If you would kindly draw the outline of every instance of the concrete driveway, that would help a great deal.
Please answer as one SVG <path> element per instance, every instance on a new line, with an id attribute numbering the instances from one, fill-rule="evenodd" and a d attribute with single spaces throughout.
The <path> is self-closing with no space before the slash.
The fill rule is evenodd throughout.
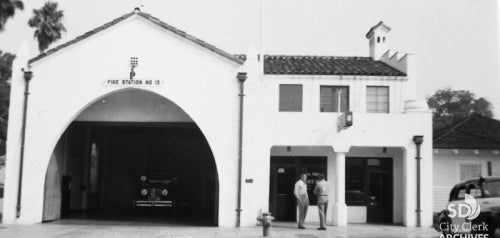
<path id="1" fill-rule="evenodd" d="M 86 237 L 142 237 L 146 238 L 163 237 L 262 237 L 262 227 L 243 228 L 239 229 L 210 227 L 168 225 L 155 223 L 135 222 L 123 222 L 83 220 L 64 220 L 45 224 L 25 225 L 0 225 L 0 237 L 69 237 L 73 238 Z M 274 223 L 271 232 L 271 237 L 310 238 L 331 237 L 439 237 L 439 233 L 430 228 L 408 228 L 400 226 L 374 225 L 352 225 L 342 228 L 329 226 L 327 231 L 318 231 L 315 224 L 308 224 L 306 230 L 297 230 L 295 223 Z"/>

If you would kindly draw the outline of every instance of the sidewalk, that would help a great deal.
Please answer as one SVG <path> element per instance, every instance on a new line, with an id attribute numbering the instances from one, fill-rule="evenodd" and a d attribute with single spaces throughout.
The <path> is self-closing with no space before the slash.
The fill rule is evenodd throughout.
<path id="1" fill-rule="evenodd" d="M 242 228 L 238 229 L 232 228 L 203 227 L 181 226 L 171 226 L 154 223 L 114 222 L 92 221 L 78 221 L 66 220 L 49 223 L 30 225 L 0 225 L 0 237 L 69 237 L 73 238 L 86 237 L 142 237 L 146 238 L 163 237 L 256 237 L 262 237 L 262 227 Z M 271 229 L 271 237 L 289 238 L 355 237 L 439 237 L 439 233 L 430 228 L 408 228 L 400 226 L 382 225 L 356 225 L 352 224 L 347 227 L 342 228 L 329 226 L 327 231 L 318 231 L 315 224 L 308 224 L 306 230 L 300 230 L 296 229 L 295 223 L 275 223 Z"/>

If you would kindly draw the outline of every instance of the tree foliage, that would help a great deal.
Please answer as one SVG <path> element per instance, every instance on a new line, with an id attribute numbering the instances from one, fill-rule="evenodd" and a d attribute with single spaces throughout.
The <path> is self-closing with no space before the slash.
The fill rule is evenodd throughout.
<path id="1" fill-rule="evenodd" d="M 0 31 L 3 31 L 6 23 L 8 19 L 13 17 L 15 14 L 16 10 L 24 10 L 24 5 L 22 1 L 18 0 L 0 0 Z"/>
<path id="2" fill-rule="evenodd" d="M 10 93 L 10 87 L 9 80 L 11 79 L 12 71 L 12 63 L 15 57 L 15 55 L 5 52 L 4 54 L 0 49 L 0 155 L 5 154 L 5 143 L 7 135 L 7 130 L 8 112 Z"/>
<path id="3" fill-rule="evenodd" d="M 62 10 L 57 10 L 58 4 L 50 1 L 45 3 L 43 7 L 39 9 L 34 9 L 32 18 L 28 21 L 28 25 L 33 28 L 35 28 L 34 36 L 38 41 L 38 45 L 40 53 L 44 51 L 49 47 L 49 45 L 61 38 L 61 34 L 67 30 L 62 22 L 64 15 Z"/>
<path id="4" fill-rule="evenodd" d="M 427 102 L 429 106 L 433 111 L 433 125 L 434 129 L 440 129 L 450 125 L 473 114 L 480 114 L 490 118 L 493 116 L 491 103 L 482 97 L 477 99 L 474 94 L 469 91 L 459 90 L 453 90 L 449 88 L 435 91 L 435 94 L 427 98 Z"/>

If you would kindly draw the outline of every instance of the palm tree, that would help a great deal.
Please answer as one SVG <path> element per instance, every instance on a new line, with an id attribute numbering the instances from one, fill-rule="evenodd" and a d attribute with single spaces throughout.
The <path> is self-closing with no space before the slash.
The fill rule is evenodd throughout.
<path id="1" fill-rule="evenodd" d="M 22 1 L 20 0 L 0 0 L 0 32 L 3 31 L 7 20 L 15 15 L 16 8 L 17 9 L 22 10 L 24 9 L 24 5 Z"/>
<path id="2" fill-rule="evenodd" d="M 61 32 L 66 30 L 62 22 L 64 16 L 62 10 L 57 9 L 58 4 L 54 2 L 46 2 L 44 6 L 40 9 L 33 9 L 33 16 L 28 22 L 28 26 L 35 28 L 34 36 L 38 41 L 39 49 L 41 53 L 48 48 L 50 44 L 56 41 L 61 38 Z"/>

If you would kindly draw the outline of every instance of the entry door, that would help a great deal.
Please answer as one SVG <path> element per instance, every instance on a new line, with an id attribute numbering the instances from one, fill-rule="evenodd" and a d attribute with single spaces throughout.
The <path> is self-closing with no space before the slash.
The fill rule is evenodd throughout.
<path id="1" fill-rule="evenodd" d="M 370 223 L 392 223 L 392 205 L 393 207 L 392 199 L 393 195 L 392 184 L 392 174 L 388 171 L 372 171 L 368 168 L 368 176 L 367 213 L 367 221 Z"/>
<path id="2" fill-rule="evenodd" d="M 271 197 L 272 209 L 271 213 L 277 220 L 290 221 L 296 221 L 296 208 L 295 199 L 293 193 L 294 186 L 296 178 L 296 171 L 295 167 L 287 166 L 280 166 L 276 165 L 271 167 L 271 182 L 273 186 Z"/>

